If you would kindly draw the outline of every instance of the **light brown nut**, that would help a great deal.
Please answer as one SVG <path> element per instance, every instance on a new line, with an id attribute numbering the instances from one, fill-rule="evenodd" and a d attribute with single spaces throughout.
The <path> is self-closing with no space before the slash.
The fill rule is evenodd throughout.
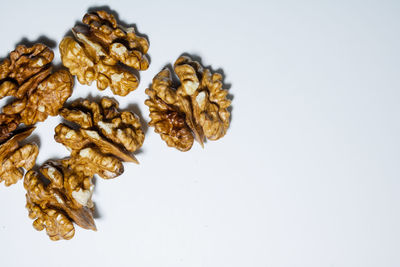
<path id="1" fill-rule="evenodd" d="M 27 47 L 23 45 L 19 45 L 14 51 L 10 53 L 10 58 L 3 61 L 0 65 L 0 98 L 11 96 L 15 98 L 13 102 L 3 107 L 4 116 L 14 117 L 14 124 L 23 123 L 27 125 L 31 125 L 39 121 L 44 121 L 49 115 L 53 116 L 57 115 L 59 110 L 72 93 L 73 80 L 71 75 L 66 70 L 60 70 L 52 73 L 51 64 L 54 55 L 50 48 L 42 44 L 36 44 L 31 47 Z"/>
<path id="2" fill-rule="evenodd" d="M 9 139 L 0 145 L 0 182 L 4 181 L 5 185 L 9 186 L 15 183 L 22 178 L 24 173 L 22 169 L 29 170 L 34 166 L 38 152 L 38 147 L 35 143 L 26 144 L 21 147 L 19 146 L 18 142 L 21 141 L 31 134 L 31 133 L 36 128 L 32 127 L 21 130 L 14 131 Z"/>
<path id="3" fill-rule="evenodd" d="M 80 152 L 78 154 L 76 150 L 69 159 L 69 165 L 77 172 L 82 173 L 87 176 L 92 176 L 95 174 L 97 174 L 104 179 L 111 179 L 116 177 L 122 174 L 124 170 L 123 164 L 119 159 L 114 156 L 109 155 L 102 153 L 99 149 L 88 147 L 78 151 Z"/>
<path id="4" fill-rule="evenodd" d="M 118 103 L 114 100 L 106 98 L 102 98 L 99 103 L 88 101 L 90 100 L 79 100 L 75 101 L 68 107 L 63 108 L 60 113 L 66 120 L 75 124 L 75 128 L 64 124 L 59 124 L 55 130 L 55 140 L 64 145 L 71 151 L 71 157 L 78 161 L 77 165 L 83 165 L 79 168 L 88 175 L 98 174 L 104 178 L 113 178 L 121 174 L 123 171 L 122 161 L 139 163 L 131 153 L 139 149 L 143 143 L 144 137 L 140 122 L 137 116 L 130 112 L 126 111 L 118 112 Z"/>
<path id="5" fill-rule="evenodd" d="M 35 220 L 33 224 L 35 229 L 40 231 L 45 229 L 51 240 L 70 239 L 74 236 L 75 230 L 73 224 L 74 223 L 85 229 L 97 230 L 95 224 L 93 217 L 93 203 L 91 199 L 93 191 L 92 177 L 83 175 L 83 173 L 76 172 L 70 164 L 70 160 L 59 160 L 55 161 L 48 161 L 39 169 L 40 173 L 32 170 L 25 175 L 24 182 L 24 186 L 27 192 L 26 195 L 27 202 L 26 206 L 29 212 L 29 217 Z"/>
<path id="6" fill-rule="evenodd" d="M 176 61 L 174 65 L 174 70 L 180 81 L 180 85 L 174 86 L 170 71 L 167 67 L 155 76 L 150 88 L 146 89 L 146 94 L 150 97 L 144 103 L 149 107 L 151 120 L 148 125 L 155 127 L 155 132 L 160 133 L 162 139 L 166 142 L 168 146 L 174 147 L 182 151 L 188 151 L 192 146 L 194 138 L 203 146 L 204 139 L 217 140 L 225 135 L 229 126 L 229 119 L 230 115 L 228 108 L 231 102 L 226 97 L 228 92 L 222 88 L 223 84 L 221 75 L 217 73 L 211 74 L 210 69 L 205 69 L 197 62 L 186 56 L 181 56 Z"/>
<path id="7" fill-rule="evenodd" d="M 114 94 L 124 96 L 138 87 L 139 82 L 138 77 L 128 69 L 131 68 L 138 70 L 145 70 L 149 67 L 149 62 L 146 56 L 149 46 L 148 41 L 144 38 L 136 35 L 133 28 L 125 28 L 117 24 L 114 16 L 104 11 L 98 11 L 85 14 L 82 22 L 85 24 L 77 26 L 72 29 L 75 39 L 71 37 L 65 37 L 59 45 L 61 57 L 64 66 L 68 68 L 72 74 L 77 76 L 78 80 L 81 84 L 90 84 L 96 80 L 98 89 L 103 90 L 109 86 Z M 121 64 L 125 65 L 126 67 L 119 66 Z"/>

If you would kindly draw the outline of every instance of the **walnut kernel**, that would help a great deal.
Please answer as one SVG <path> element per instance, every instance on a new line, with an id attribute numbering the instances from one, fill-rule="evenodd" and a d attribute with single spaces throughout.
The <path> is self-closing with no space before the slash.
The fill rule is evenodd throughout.
<path id="1" fill-rule="evenodd" d="M 228 110 L 231 101 L 226 98 L 228 92 L 222 88 L 222 76 L 218 73 L 211 73 L 210 69 L 205 69 L 197 62 L 186 56 L 181 56 L 176 61 L 174 65 L 175 72 L 181 83 L 174 87 L 170 70 L 166 67 L 159 73 L 154 78 L 150 88 L 146 89 L 146 94 L 150 97 L 144 103 L 149 107 L 151 120 L 148 125 L 155 127 L 155 132 L 159 133 L 168 146 L 175 147 L 182 151 L 188 151 L 192 146 L 194 138 L 203 146 L 203 139 L 216 140 L 224 136 L 229 126 L 229 120 L 230 114 Z"/>
<path id="2" fill-rule="evenodd" d="M 66 120 L 74 124 L 75 127 L 64 124 L 59 124 L 55 130 L 55 140 L 64 145 L 71 151 L 71 158 L 77 158 L 85 166 L 86 172 L 94 172 L 105 178 L 113 178 L 119 175 L 123 172 L 123 166 L 121 161 L 133 162 L 138 163 L 136 158 L 130 153 L 139 149 L 144 142 L 144 136 L 139 119 L 133 113 L 126 111 L 118 112 L 118 102 L 107 98 L 102 98 L 100 104 L 86 100 L 78 100 L 74 102 L 68 107 L 63 108 L 60 113 Z"/>
<path id="3" fill-rule="evenodd" d="M 57 160 L 47 162 L 41 166 L 38 172 L 32 170 L 27 173 L 24 179 L 24 186 L 27 192 L 26 195 L 27 202 L 26 206 L 29 212 L 29 217 L 35 220 L 33 224 L 34 228 L 39 231 L 45 229 L 51 240 L 70 239 L 74 236 L 75 231 L 73 222 L 85 229 L 97 230 L 95 224 L 93 217 L 93 203 L 91 199 L 93 191 L 92 177 L 85 176 L 83 173 L 76 172 L 69 164 L 69 160 Z"/>
<path id="4" fill-rule="evenodd" d="M 139 82 L 138 77 L 126 68 L 127 67 L 139 70 L 145 70 L 149 67 L 149 62 L 146 56 L 149 45 L 146 39 L 135 34 L 134 28 L 125 28 L 117 23 L 114 16 L 104 11 L 98 11 L 85 14 L 82 21 L 85 25 L 78 25 L 72 29 L 75 38 L 66 36 L 59 45 L 62 62 L 69 69 L 72 74 L 77 76 L 78 80 L 81 84 L 90 84 L 96 79 L 98 90 L 104 90 L 109 86 L 114 94 L 124 96 L 138 87 Z"/>
<path id="5" fill-rule="evenodd" d="M 11 96 L 15 98 L 13 102 L 3 107 L 1 116 L 13 117 L 14 126 L 20 123 L 31 125 L 39 121 L 44 121 L 49 115 L 53 116 L 57 115 L 59 110 L 72 93 L 73 79 L 67 70 L 59 70 L 53 73 L 51 65 L 54 55 L 50 48 L 42 44 L 36 44 L 31 47 L 27 47 L 23 45 L 19 45 L 14 51 L 10 53 L 10 58 L 3 61 L 0 65 L 0 98 Z"/>

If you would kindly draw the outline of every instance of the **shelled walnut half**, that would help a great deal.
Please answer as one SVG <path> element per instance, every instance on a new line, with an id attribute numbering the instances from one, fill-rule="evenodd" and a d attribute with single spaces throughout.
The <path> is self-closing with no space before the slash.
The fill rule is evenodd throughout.
<path id="1" fill-rule="evenodd" d="M 72 74 L 77 76 L 78 80 L 81 84 L 90 84 L 96 79 L 98 90 L 104 90 L 109 86 L 114 94 L 124 96 L 138 87 L 139 81 L 137 76 L 128 69 L 132 68 L 136 70 L 145 70 L 149 67 L 149 62 L 146 56 L 149 46 L 148 41 L 144 38 L 139 36 L 135 33 L 134 28 L 125 28 L 118 24 L 113 15 L 103 11 L 98 11 L 87 13 L 83 18 L 84 25 L 78 25 L 72 29 L 75 38 L 68 36 L 63 39 L 59 46 L 62 61 L 64 66 L 68 68 Z"/>
<path id="2" fill-rule="evenodd" d="M 123 168 L 122 161 L 139 163 L 131 153 L 139 149 L 143 143 L 144 137 L 140 122 L 137 116 L 131 112 L 126 111 L 118 112 L 118 103 L 114 100 L 106 98 L 101 98 L 100 104 L 86 100 L 78 100 L 74 102 L 68 107 L 63 108 L 59 114 L 74 125 L 70 126 L 66 124 L 59 124 L 55 130 L 55 140 L 64 145 L 71 151 L 71 158 L 77 159 L 79 168 L 87 175 L 99 174 L 102 178 L 113 178 L 123 173 Z"/>
<path id="3" fill-rule="evenodd" d="M 51 63 L 53 59 L 54 55 L 51 49 L 41 43 L 28 47 L 19 44 L 16 49 L 10 53 L 9 58 L 0 63 L 0 99 L 7 96 L 15 97 L 13 102 L 5 106 L 2 110 L 3 114 L 0 114 L 0 125 L 2 134 L 20 123 L 31 125 L 39 121 L 44 121 L 49 115 L 53 116 L 57 115 L 59 110 L 72 93 L 73 80 L 71 74 L 65 70 L 59 70 L 52 73 Z"/>
<path id="4" fill-rule="evenodd" d="M 31 127 L 12 132 L 11 137 L 0 145 L 0 182 L 4 181 L 5 185 L 9 186 L 15 183 L 22 178 L 24 173 L 22 169 L 29 170 L 34 166 L 39 151 L 37 145 L 33 143 L 26 144 L 20 147 L 18 143 L 30 135 L 35 128 Z"/>
<path id="5" fill-rule="evenodd" d="M 62 160 L 49 161 L 39 168 L 39 172 L 31 170 L 26 175 L 24 179 L 24 186 L 27 191 L 26 196 L 27 203 L 26 206 L 29 212 L 29 217 L 35 220 L 33 224 L 34 228 L 39 231 L 45 229 L 51 240 L 70 239 L 74 236 L 75 230 L 73 222 L 85 229 L 96 230 L 93 214 L 94 205 L 91 199 L 93 191 L 92 176 L 86 176 L 81 172 L 77 172 L 70 164 L 70 159 Z"/>
<path id="6" fill-rule="evenodd" d="M 231 102 L 226 97 L 228 92 L 222 88 L 223 84 L 221 74 L 217 73 L 212 74 L 210 70 L 202 67 L 199 63 L 186 56 L 180 56 L 174 64 L 174 70 L 181 83 L 175 86 L 173 83 L 170 70 L 166 67 L 159 73 L 154 78 L 150 88 L 146 89 L 146 94 L 150 97 L 144 103 L 149 107 L 151 120 L 148 125 L 155 127 L 155 132 L 159 133 L 168 146 L 174 147 L 182 151 L 186 151 L 191 148 L 195 139 L 203 146 L 204 139 L 217 140 L 225 135 L 229 126 L 229 119 L 230 115 L 228 108 Z"/>

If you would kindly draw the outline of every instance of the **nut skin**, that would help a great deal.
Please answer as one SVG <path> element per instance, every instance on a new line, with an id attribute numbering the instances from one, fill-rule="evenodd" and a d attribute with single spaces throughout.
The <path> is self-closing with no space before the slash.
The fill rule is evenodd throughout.
<path id="1" fill-rule="evenodd" d="M 146 56 L 149 46 L 148 41 L 144 38 L 136 35 L 133 28 L 125 28 L 117 23 L 113 15 L 103 11 L 89 12 L 82 18 L 83 25 L 75 26 L 72 30 L 74 37 L 65 37 L 61 42 L 59 46 L 62 61 L 64 66 L 68 68 L 73 75 L 76 75 L 80 83 L 90 85 L 93 81 L 97 81 L 97 86 L 99 90 L 103 90 L 109 87 L 115 95 L 124 96 L 138 87 L 139 81 L 137 76 L 127 69 L 132 68 L 136 70 L 146 70 L 149 66 L 149 62 Z M 122 68 L 121 64 L 127 66 Z"/>
<path id="2" fill-rule="evenodd" d="M 145 92 L 150 97 L 144 103 L 149 107 L 151 120 L 148 125 L 155 127 L 155 132 L 159 133 L 168 146 L 177 148 L 178 150 L 185 151 L 189 150 L 192 146 L 194 140 L 196 140 L 203 146 L 204 139 L 217 140 L 223 137 L 226 133 L 229 126 L 229 119 L 230 115 L 228 108 L 231 102 L 226 97 L 228 92 L 222 88 L 223 84 L 221 75 L 217 73 L 212 74 L 210 70 L 202 67 L 200 63 L 187 56 L 181 56 L 176 61 L 174 65 L 174 71 L 180 81 L 179 85 L 174 88 L 170 70 L 165 68 L 155 76 L 151 85 Z"/>
<path id="3" fill-rule="evenodd" d="M 23 177 L 23 172 L 21 168 L 28 170 L 32 169 L 35 164 L 36 158 L 38 154 L 39 150 L 37 145 L 33 143 L 27 144 L 20 147 L 18 143 L 30 135 L 35 128 L 31 127 L 20 130 L 12 132 L 11 137 L 0 145 L 0 182 L 4 181 L 5 185 L 8 186 L 14 184 Z"/>
<path id="4" fill-rule="evenodd" d="M 23 123 L 27 125 L 32 125 L 39 121 L 44 121 L 49 115 L 53 116 L 57 115 L 59 110 L 72 93 L 73 81 L 71 74 L 65 70 L 58 70 L 52 74 L 51 62 L 53 59 L 54 55 L 50 48 L 40 43 L 29 47 L 20 44 L 14 51 L 10 53 L 9 59 L 5 59 L 0 65 L 0 98 L 11 96 L 15 98 L 13 102 L 3 107 L 1 116 L 13 117 L 14 124 Z M 4 126 L 4 118 L 0 118 L 1 135 L 7 132 L 6 128 L 11 128 L 15 125 Z"/>

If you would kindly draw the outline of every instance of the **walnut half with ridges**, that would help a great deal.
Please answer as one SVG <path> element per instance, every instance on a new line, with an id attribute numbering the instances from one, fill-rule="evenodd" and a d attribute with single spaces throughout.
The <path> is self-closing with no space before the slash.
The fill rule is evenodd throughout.
<path id="1" fill-rule="evenodd" d="M 72 74 L 77 76 L 78 81 L 82 84 L 90 85 L 93 81 L 97 81 L 97 86 L 100 91 L 110 87 L 113 93 L 117 95 L 124 96 L 138 87 L 139 81 L 138 77 L 128 69 L 145 70 L 149 67 L 149 62 L 146 56 L 149 46 L 148 41 L 144 38 L 139 36 L 134 32 L 134 28 L 125 28 L 118 24 L 114 16 L 104 11 L 97 11 L 95 12 L 87 13 L 81 21 L 85 24 L 76 26 L 72 30 L 74 37 L 67 36 L 61 42 L 59 46 L 62 61 L 64 66 L 68 68 Z"/>
<path id="2" fill-rule="evenodd" d="M 174 147 L 182 151 L 188 151 L 192 146 L 195 139 L 203 146 L 204 139 L 217 140 L 225 135 L 229 126 L 229 120 L 230 114 L 228 110 L 231 101 L 226 98 L 228 92 L 222 88 L 222 75 L 218 73 L 211 73 L 211 70 L 202 67 L 199 62 L 193 60 L 189 57 L 185 56 L 181 56 L 176 61 L 174 65 L 174 70 L 181 83 L 174 86 L 170 70 L 166 67 L 159 73 L 154 78 L 150 88 L 146 89 L 146 94 L 150 97 L 144 103 L 149 107 L 151 120 L 148 125 L 155 127 L 155 132 L 159 133 L 168 146 Z"/>
<path id="3" fill-rule="evenodd" d="M 58 114 L 59 110 L 72 93 L 73 79 L 70 73 L 64 69 L 53 72 L 51 64 L 54 54 L 52 50 L 46 46 L 40 43 L 29 47 L 22 45 L 18 45 L 15 50 L 11 52 L 9 58 L 0 63 L 0 99 L 9 96 L 14 98 L 13 102 L 2 108 L 2 113 L 0 119 L 0 127 L 2 135 L 20 123 L 27 125 L 32 125 L 39 121 L 44 121 L 49 115 L 54 116 Z"/>
<path id="4" fill-rule="evenodd" d="M 40 167 L 39 172 L 32 170 L 27 173 L 24 179 L 24 187 L 27 191 L 26 196 L 27 203 L 26 206 L 29 212 L 29 217 L 34 220 L 33 225 L 36 230 L 40 231 L 45 229 L 48 235 L 51 240 L 70 239 L 74 236 L 75 230 L 73 223 L 85 229 L 96 230 L 93 214 L 94 205 L 91 199 L 93 191 L 92 176 L 86 176 L 82 173 L 76 171 L 71 163 L 70 159 L 49 161 Z"/>
<path id="5" fill-rule="evenodd" d="M 139 119 L 136 115 L 131 112 L 118 110 L 118 103 L 114 100 L 107 98 L 102 98 L 99 103 L 83 100 L 74 101 L 71 105 L 62 109 L 60 113 L 70 125 L 62 123 L 57 126 L 55 130 L 55 140 L 64 145 L 71 151 L 71 158 L 79 159 L 80 165 L 80 169 L 87 175 L 99 174 L 103 178 L 113 178 L 119 176 L 123 171 L 122 161 L 139 163 L 132 153 L 137 150 L 142 146 L 144 140 L 144 136 Z"/>

